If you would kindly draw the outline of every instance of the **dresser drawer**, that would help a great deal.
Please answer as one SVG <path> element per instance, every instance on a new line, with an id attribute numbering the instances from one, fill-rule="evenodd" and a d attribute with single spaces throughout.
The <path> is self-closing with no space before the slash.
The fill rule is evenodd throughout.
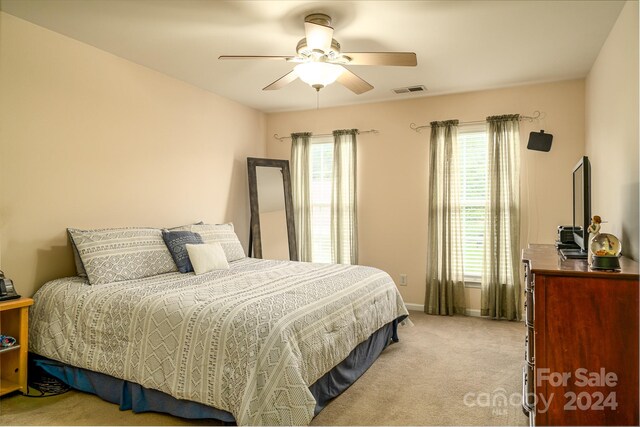
<path id="1" fill-rule="evenodd" d="M 529 365 L 533 367 L 535 366 L 534 339 L 534 332 L 533 328 L 527 327 L 527 330 L 525 340 L 525 360 Z"/>
<path id="2" fill-rule="evenodd" d="M 533 290 L 533 285 L 532 281 L 533 277 L 529 269 L 529 268 L 528 264 L 525 264 L 524 267 L 525 288 L 525 290 Z"/>
<path id="3" fill-rule="evenodd" d="M 534 326 L 534 297 L 533 290 L 525 290 L 525 302 L 524 306 L 525 310 L 525 321 L 527 326 L 533 328 Z"/>
<path id="4" fill-rule="evenodd" d="M 535 412 L 535 393 L 533 379 L 534 377 L 533 372 L 533 368 L 528 365 L 523 368 L 522 401 L 522 405 L 523 409 L 528 416 L 530 412 Z"/>

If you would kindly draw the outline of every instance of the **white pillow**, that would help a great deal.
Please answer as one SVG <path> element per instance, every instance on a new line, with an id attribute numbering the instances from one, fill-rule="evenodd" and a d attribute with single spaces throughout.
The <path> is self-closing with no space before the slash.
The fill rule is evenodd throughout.
<path id="1" fill-rule="evenodd" d="M 209 244 L 185 244 L 187 252 L 195 273 L 197 275 L 203 274 L 214 270 L 229 269 L 229 265 L 227 261 L 225 253 L 222 248 L 220 243 L 211 243 Z"/>

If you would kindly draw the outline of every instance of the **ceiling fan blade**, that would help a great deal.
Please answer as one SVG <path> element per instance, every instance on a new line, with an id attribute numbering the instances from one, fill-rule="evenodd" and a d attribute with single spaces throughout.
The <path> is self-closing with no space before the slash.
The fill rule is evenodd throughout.
<path id="1" fill-rule="evenodd" d="M 280 78 L 269 85 L 263 88 L 263 90 L 275 90 L 280 89 L 293 81 L 298 78 L 297 74 L 292 69 L 292 71 L 286 74 Z"/>
<path id="2" fill-rule="evenodd" d="M 218 60 L 253 60 L 257 59 L 262 60 L 289 60 L 295 57 L 293 56 L 252 56 L 230 55 L 225 55 L 223 56 L 219 56 Z"/>
<path id="3" fill-rule="evenodd" d="M 330 50 L 334 31 L 332 27 L 309 22 L 305 22 L 305 31 L 307 47 L 312 50 L 320 50 L 327 54 Z"/>
<path id="4" fill-rule="evenodd" d="M 343 67 L 344 69 L 343 73 L 338 77 L 337 81 L 349 89 L 353 92 L 358 95 L 373 89 L 373 86 L 368 83 L 364 80 L 349 70 Z"/>
<path id="5" fill-rule="evenodd" d="M 377 65 L 400 66 L 417 66 L 417 58 L 415 53 L 411 52 L 354 52 L 352 53 L 343 53 L 342 56 L 346 56 L 350 58 L 349 65 Z"/>

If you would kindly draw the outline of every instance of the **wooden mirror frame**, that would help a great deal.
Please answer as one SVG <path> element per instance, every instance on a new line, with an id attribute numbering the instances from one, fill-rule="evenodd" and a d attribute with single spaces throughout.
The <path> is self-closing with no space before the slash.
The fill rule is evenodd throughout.
<path id="1" fill-rule="evenodd" d="M 262 258 L 262 246 L 260 226 L 257 174 L 256 167 L 268 167 L 277 168 L 281 170 L 283 178 L 283 185 L 287 232 L 288 236 L 289 256 L 291 261 L 298 261 L 298 256 L 293 208 L 290 171 L 288 160 L 269 159 L 248 157 L 247 161 L 249 185 L 250 210 L 251 218 L 250 225 L 249 248 L 248 252 L 250 257 L 258 258 Z"/>

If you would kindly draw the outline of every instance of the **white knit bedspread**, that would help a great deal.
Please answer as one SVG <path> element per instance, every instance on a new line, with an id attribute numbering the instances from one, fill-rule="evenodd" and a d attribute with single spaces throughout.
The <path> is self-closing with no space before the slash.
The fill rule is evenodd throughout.
<path id="1" fill-rule="evenodd" d="M 33 352 L 71 365 L 103 373 L 164 392 L 174 397 L 202 403 L 231 412 L 240 425 L 307 425 L 313 417 L 316 403 L 308 387 L 346 357 L 350 351 L 384 325 L 408 313 L 395 284 L 387 273 L 370 267 L 260 260 L 248 258 L 231 263 L 231 268 L 201 275 L 170 273 L 143 279 L 93 286 L 84 279 L 76 277 L 55 280 L 44 285 L 34 296 L 35 303 L 30 310 L 29 345 Z"/>

